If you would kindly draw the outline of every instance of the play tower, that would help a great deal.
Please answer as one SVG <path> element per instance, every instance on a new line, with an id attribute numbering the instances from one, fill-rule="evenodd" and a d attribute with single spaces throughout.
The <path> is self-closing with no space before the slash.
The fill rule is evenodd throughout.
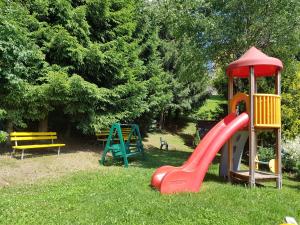
<path id="1" fill-rule="evenodd" d="M 229 139 L 228 144 L 228 164 L 227 175 L 229 180 L 239 179 L 238 180 L 248 181 L 251 187 L 255 186 L 256 181 L 257 182 L 271 181 L 275 179 L 277 188 L 282 188 L 281 159 L 281 113 L 280 96 L 281 92 L 280 87 L 280 73 L 283 67 L 282 62 L 278 59 L 266 55 L 254 47 L 252 47 L 240 58 L 230 64 L 227 68 L 226 73 L 229 77 L 228 88 L 229 112 L 234 112 L 238 103 L 242 101 L 246 103 L 246 111 L 249 116 L 249 123 L 248 127 L 249 137 L 249 170 L 237 171 L 233 171 L 233 146 L 232 139 Z M 275 133 L 276 140 L 275 149 L 275 173 L 269 173 L 255 170 L 255 162 L 257 151 L 257 134 L 262 131 L 270 131 Z M 257 84 L 260 77 L 274 77 L 275 93 L 269 94 L 257 93 Z M 249 79 L 249 95 L 241 93 L 234 94 L 234 79 Z"/>
<path id="2" fill-rule="evenodd" d="M 269 181 L 276 180 L 278 189 L 282 187 L 281 168 L 281 136 L 280 93 L 280 72 L 283 67 L 282 62 L 275 58 L 269 57 L 254 47 L 252 47 L 239 59 L 231 63 L 227 68 L 226 72 L 229 77 L 228 87 L 229 107 L 229 111 L 227 116 L 216 124 L 204 137 L 187 160 L 182 165 L 177 167 L 168 165 L 158 168 L 153 174 L 151 180 L 151 186 L 157 189 L 163 194 L 167 194 L 183 192 L 198 192 L 201 186 L 206 173 L 213 160 L 224 144 L 228 145 L 227 157 L 223 154 L 221 154 L 228 166 L 219 168 L 225 168 L 224 175 L 230 180 L 240 180 L 248 182 L 252 188 L 258 182 Z M 271 173 L 262 171 L 255 170 L 257 148 L 256 133 L 267 130 L 274 132 L 276 137 L 275 164 L 275 173 Z M 237 146 L 236 138 L 239 132 L 247 133 L 247 130 L 249 135 L 249 170 L 239 170 L 239 165 L 242 155 L 237 153 L 241 153 Z M 261 94 L 257 93 L 257 83 L 260 77 L 274 77 L 275 89 L 275 93 L 271 94 Z M 234 80 L 240 78 L 249 79 L 249 94 L 239 93 L 234 94 Z M 245 109 L 243 113 L 236 110 L 241 102 L 245 102 Z M 247 137 L 239 138 L 240 143 L 245 142 Z"/>

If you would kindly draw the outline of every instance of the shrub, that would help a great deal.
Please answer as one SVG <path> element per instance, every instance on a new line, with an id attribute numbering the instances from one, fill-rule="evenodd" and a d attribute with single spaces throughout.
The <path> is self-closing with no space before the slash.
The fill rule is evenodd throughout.
<path id="1" fill-rule="evenodd" d="M 299 179 L 300 177 L 300 162 L 298 159 L 298 162 L 296 164 L 296 174 Z"/>
<path id="2" fill-rule="evenodd" d="M 5 143 L 6 142 L 8 137 L 8 133 L 4 132 L 5 131 L 0 131 L 0 143 Z"/>
<path id="3" fill-rule="evenodd" d="M 258 152 L 259 160 L 261 161 L 268 162 L 272 159 L 274 159 L 274 152 L 273 148 L 269 147 L 260 147 L 258 148 Z"/>
<path id="4" fill-rule="evenodd" d="M 284 143 L 283 144 L 283 153 L 282 162 L 284 170 L 290 172 L 295 172 L 299 177 L 300 173 L 300 137 L 298 137 L 293 140 L 289 140 Z"/>

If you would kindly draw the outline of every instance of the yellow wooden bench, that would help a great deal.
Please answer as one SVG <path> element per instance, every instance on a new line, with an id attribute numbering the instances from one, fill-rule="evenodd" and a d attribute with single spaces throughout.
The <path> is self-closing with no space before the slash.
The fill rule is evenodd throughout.
<path id="1" fill-rule="evenodd" d="M 106 142 L 109 135 L 110 129 L 104 129 L 99 132 L 96 132 L 96 136 L 98 141 L 101 141 L 103 146 L 104 146 L 105 141 Z M 129 134 L 131 130 L 130 126 L 129 128 L 125 127 L 126 128 L 122 128 L 122 134 L 124 141 L 127 141 L 129 137 Z M 137 137 L 132 137 L 132 139 L 134 139 Z M 119 139 L 114 139 L 117 140 Z"/>
<path id="2" fill-rule="evenodd" d="M 64 146 L 66 145 L 64 144 L 58 143 L 54 143 L 54 140 L 58 139 L 57 138 L 57 133 L 55 132 L 14 132 L 10 133 L 10 140 L 16 145 L 12 146 L 13 150 L 13 155 L 15 154 L 16 150 L 22 150 L 21 160 L 22 159 L 23 161 L 24 155 L 24 150 L 30 149 L 49 148 L 58 148 L 58 156 L 60 153 L 60 148 Z M 45 140 L 50 141 L 52 142 L 48 143 L 41 143 L 39 142 Z M 23 142 L 28 141 L 31 143 L 24 145 Z M 38 144 L 34 141 L 39 141 Z M 22 142 L 22 144 L 21 146 L 19 142 Z"/>
<path id="3" fill-rule="evenodd" d="M 124 127 L 126 128 L 122 128 L 122 134 L 124 141 L 127 141 L 129 137 L 129 134 L 131 130 L 131 128 L 130 128 Z M 131 137 L 134 138 L 136 137 Z"/>
<path id="4" fill-rule="evenodd" d="M 96 132 L 96 137 L 98 141 L 101 141 L 103 146 L 104 146 L 104 144 L 106 141 L 109 135 L 110 130 L 108 129 L 104 129 L 99 132 Z"/>

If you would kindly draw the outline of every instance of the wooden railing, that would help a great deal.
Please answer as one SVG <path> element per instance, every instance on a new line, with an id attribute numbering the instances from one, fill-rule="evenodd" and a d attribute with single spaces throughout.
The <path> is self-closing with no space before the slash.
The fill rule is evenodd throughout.
<path id="1" fill-rule="evenodd" d="M 281 104 L 280 99 L 282 98 L 278 95 L 268 94 L 254 94 L 254 125 L 255 127 L 266 128 L 277 128 L 281 127 Z"/>

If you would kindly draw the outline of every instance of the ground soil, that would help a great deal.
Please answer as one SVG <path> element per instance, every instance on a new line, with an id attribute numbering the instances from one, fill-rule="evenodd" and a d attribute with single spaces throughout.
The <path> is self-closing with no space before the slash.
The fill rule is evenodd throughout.
<path id="1" fill-rule="evenodd" d="M 11 186 L 22 184 L 29 184 L 38 182 L 42 180 L 56 179 L 65 175 L 73 173 L 77 171 L 83 171 L 95 170 L 99 168 L 99 160 L 104 147 L 103 144 L 98 142 L 94 139 L 89 139 L 80 138 L 67 141 L 65 140 L 59 143 L 65 143 L 66 147 L 62 147 L 60 156 L 57 156 L 57 152 L 55 149 L 51 150 L 39 149 L 30 150 L 25 151 L 25 155 L 24 160 L 19 159 L 21 155 L 18 151 L 15 157 L 11 157 L 11 145 L 7 145 L 6 147 L 0 146 L 0 187 Z M 187 146 L 192 142 L 191 137 L 194 130 L 194 124 L 190 124 L 183 132 L 177 133 L 153 133 L 143 139 L 144 149 L 155 148 L 159 148 L 160 144 L 160 136 L 169 143 L 169 150 L 174 150 L 178 149 L 190 152 L 191 148 Z"/>
<path id="2" fill-rule="evenodd" d="M 73 142 L 71 143 L 67 143 L 67 147 L 61 149 L 61 153 L 58 157 L 56 151 L 37 149 L 26 152 L 24 160 L 20 160 L 20 153 L 17 153 L 15 157 L 11 157 L 9 149 L 2 151 L 0 157 L 0 187 L 26 183 L 33 183 L 42 179 L 57 178 L 77 171 L 86 170 L 93 170 L 99 168 L 99 160 L 102 149 L 101 143 L 93 143 L 85 144 Z"/>

